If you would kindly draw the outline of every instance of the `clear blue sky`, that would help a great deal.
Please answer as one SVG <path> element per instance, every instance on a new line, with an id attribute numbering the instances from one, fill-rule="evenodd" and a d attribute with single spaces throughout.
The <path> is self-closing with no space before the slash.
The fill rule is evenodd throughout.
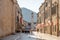
<path id="1" fill-rule="evenodd" d="M 42 2 L 43 4 L 44 0 L 17 0 L 20 7 L 24 7 L 29 9 L 37 13 L 38 13 L 39 9 L 39 8 Z"/>

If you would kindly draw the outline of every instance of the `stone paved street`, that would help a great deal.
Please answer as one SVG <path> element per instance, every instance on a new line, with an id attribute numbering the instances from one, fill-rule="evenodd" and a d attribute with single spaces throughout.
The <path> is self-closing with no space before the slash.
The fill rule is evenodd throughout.
<path id="1" fill-rule="evenodd" d="M 41 39 L 52 40 L 60 40 L 60 35 L 59 37 L 52 35 L 44 33 L 37 32 L 33 32 L 33 34 L 37 36 L 37 38 Z"/>
<path id="2" fill-rule="evenodd" d="M 60 37 L 55 36 L 51 35 L 38 32 L 32 32 L 32 34 L 28 33 L 16 33 L 16 35 L 11 35 L 4 38 L 1 39 L 3 40 L 60 40 Z"/>
<path id="3" fill-rule="evenodd" d="M 24 33 L 17 33 L 16 35 L 12 35 L 4 38 L 1 40 L 43 40 L 41 39 L 40 39 L 36 36 L 34 34 Z"/>

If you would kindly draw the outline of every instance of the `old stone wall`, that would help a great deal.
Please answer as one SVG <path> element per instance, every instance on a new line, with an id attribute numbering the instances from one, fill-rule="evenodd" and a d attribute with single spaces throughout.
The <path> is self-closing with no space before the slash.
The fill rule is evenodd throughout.
<path id="1" fill-rule="evenodd" d="M 5 36 L 15 32 L 15 5 L 12 0 L 0 0 L 0 36 Z"/>

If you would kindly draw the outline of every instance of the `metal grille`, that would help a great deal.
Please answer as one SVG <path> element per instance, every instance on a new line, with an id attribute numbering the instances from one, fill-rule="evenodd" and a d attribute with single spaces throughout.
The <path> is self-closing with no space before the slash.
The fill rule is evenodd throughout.
<path id="1" fill-rule="evenodd" d="M 54 6 L 53 8 L 52 6 L 52 15 L 56 14 L 56 7 L 58 6 Z"/>

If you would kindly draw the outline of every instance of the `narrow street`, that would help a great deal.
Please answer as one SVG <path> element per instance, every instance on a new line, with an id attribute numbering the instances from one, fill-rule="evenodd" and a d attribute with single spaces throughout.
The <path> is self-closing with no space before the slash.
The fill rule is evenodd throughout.
<path id="1" fill-rule="evenodd" d="M 37 38 L 34 34 L 26 33 L 16 33 L 16 35 L 12 35 L 4 38 L 1 40 L 44 40 L 42 39 Z"/>
<path id="2" fill-rule="evenodd" d="M 60 40 L 60 0 L 0 0 L 0 40 Z"/>

